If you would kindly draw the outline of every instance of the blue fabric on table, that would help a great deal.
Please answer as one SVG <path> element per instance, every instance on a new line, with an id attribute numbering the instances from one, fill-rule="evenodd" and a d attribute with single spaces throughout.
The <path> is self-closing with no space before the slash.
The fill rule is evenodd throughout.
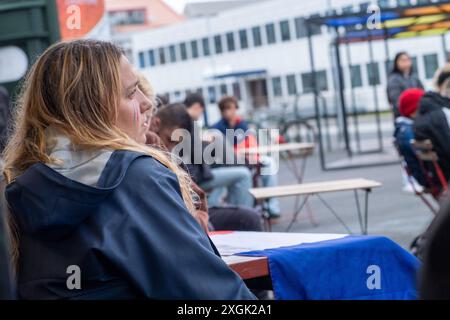
<path id="1" fill-rule="evenodd" d="M 252 256 L 264 256 L 268 258 L 271 278 L 276 299 L 287 300 L 404 300 L 416 299 L 416 275 L 420 264 L 417 259 L 394 242 L 387 238 L 378 236 L 348 236 L 340 239 L 258 251 L 247 252 L 241 255 Z M 372 273 L 368 273 L 368 267 L 374 265 L 380 267 L 381 289 L 369 289 L 368 280 Z"/>

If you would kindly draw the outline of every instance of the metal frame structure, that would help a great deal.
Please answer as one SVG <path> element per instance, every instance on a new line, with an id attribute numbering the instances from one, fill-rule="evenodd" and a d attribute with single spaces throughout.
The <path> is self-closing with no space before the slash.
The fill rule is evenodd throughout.
<path id="1" fill-rule="evenodd" d="M 321 96 L 317 81 L 313 42 L 312 27 L 325 26 L 334 31 L 334 38 L 332 44 L 335 48 L 334 56 L 337 67 L 337 86 L 340 111 L 342 115 L 342 135 L 348 160 L 358 155 L 383 153 L 385 149 L 382 137 L 380 104 L 376 84 L 372 84 L 375 109 L 374 113 L 375 118 L 378 147 L 372 150 L 361 150 L 361 137 L 359 129 L 359 113 L 356 107 L 354 91 L 350 84 L 351 105 L 352 109 L 349 113 L 345 95 L 344 80 L 342 65 L 341 46 L 345 45 L 345 52 L 349 67 L 351 65 L 350 52 L 352 43 L 367 42 L 369 49 L 369 63 L 374 63 L 373 41 L 384 41 L 386 60 L 386 65 L 390 64 L 389 39 L 399 39 L 435 35 L 441 35 L 444 53 L 446 57 L 448 53 L 445 35 L 450 28 L 450 4 L 446 0 L 442 0 L 438 2 L 422 5 L 391 8 L 384 8 L 379 14 L 380 22 L 376 29 L 370 29 L 368 22 L 373 14 L 364 12 L 338 14 L 334 14 L 318 17 L 312 17 L 306 20 L 310 64 L 314 87 L 314 105 L 316 117 L 321 165 L 323 170 L 343 169 L 383 165 L 387 162 L 378 162 L 340 166 L 331 168 L 327 162 L 323 139 L 323 127 L 320 106 Z M 349 119 L 353 118 L 357 150 L 352 150 L 350 133 L 348 129 Z"/>

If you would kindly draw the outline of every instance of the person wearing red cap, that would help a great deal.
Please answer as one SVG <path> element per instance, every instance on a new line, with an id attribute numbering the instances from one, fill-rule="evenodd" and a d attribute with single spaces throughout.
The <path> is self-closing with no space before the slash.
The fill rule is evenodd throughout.
<path id="1" fill-rule="evenodd" d="M 406 89 L 400 96 L 398 103 L 400 116 L 396 119 L 394 136 L 400 153 L 403 157 L 413 177 L 414 189 L 408 179 L 404 179 L 404 190 L 409 191 L 410 189 L 418 191 L 424 190 L 422 186 L 427 186 L 426 179 L 423 174 L 420 165 L 412 147 L 411 142 L 414 138 L 414 131 L 413 127 L 415 118 L 418 112 L 420 101 L 425 93 L 423 89 L 417 88 Z"/>

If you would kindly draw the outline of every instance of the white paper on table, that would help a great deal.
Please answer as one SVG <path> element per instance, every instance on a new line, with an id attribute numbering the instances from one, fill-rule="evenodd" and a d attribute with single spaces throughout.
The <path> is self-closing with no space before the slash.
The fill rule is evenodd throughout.
<path id="1" fill-rule="evenodd" d="M 239 232 L 235 232 L 220 234 L 214 234 L 210 236 L 213 242 L 216 246 L 222 256 L 227 256 L 250 251 L 270 249 L 289 246 L 299 245 L 305 243 L 312 243 L 343 238 L 347 236 L 347 234 L 325 234 L 303 233 L 287 233 L 265 232 Z"/>

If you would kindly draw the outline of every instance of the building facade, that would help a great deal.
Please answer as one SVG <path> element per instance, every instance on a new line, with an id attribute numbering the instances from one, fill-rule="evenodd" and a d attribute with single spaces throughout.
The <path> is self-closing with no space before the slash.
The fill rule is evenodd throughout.
<path id="1" fill-rule="evenodd" d="M 292 108 L 297 103 L 300 112 L 311 113 L 313 106 L 313 84 L 305 19 L 332 11 L 338 13 L 352 11 L 365 10 L 370 2 L 360 2 L 352 0 L 271 0 L 226 11 L 217 15 L 187 20 L 181 23 L 154 30 L 135 33 L 130 38 L 134 63 L 150 80 L 158 93 L 167 95 L 171 101 L 181 101 L 188 92 L 201 92 L 208 103 L 210 122 L 218 118 L 217 102 L 224 94 L 232 94 L 240 100 L 241 111 L 250 114 L 256 114 L 260 111 L 278 112 L 282 108 Z M 372 42 L 374 62 L 370 63 L 370 51 L 367 43 L 358 43 L 341 46 L 343 73 L 347 100 L 358 109 L 369 112 L 375 108 L 373 91 L 376 91 L 380 109 L 389 109 L 386 94 L 386 84 L 390 66 L 386 63 L 399 51 L 408 51 L 413 58 L 416 71 L 427 87 L 431 88 L 434 71 L 447 60 L 444 48 L 449 40 L 447 35 L 388 40 L 390 57 L 387 57 L 383 41 Z M 332 45 L 333 33 L 326 27 L 317 26 L 312 29 L 312 43 L 317 74 L 317 79 L 323 99 L 332 111 L 338 104 L 336 89 L 336 68 Z M 379 7 L 421 4 L 429 0 L 380 0 Z"/>

